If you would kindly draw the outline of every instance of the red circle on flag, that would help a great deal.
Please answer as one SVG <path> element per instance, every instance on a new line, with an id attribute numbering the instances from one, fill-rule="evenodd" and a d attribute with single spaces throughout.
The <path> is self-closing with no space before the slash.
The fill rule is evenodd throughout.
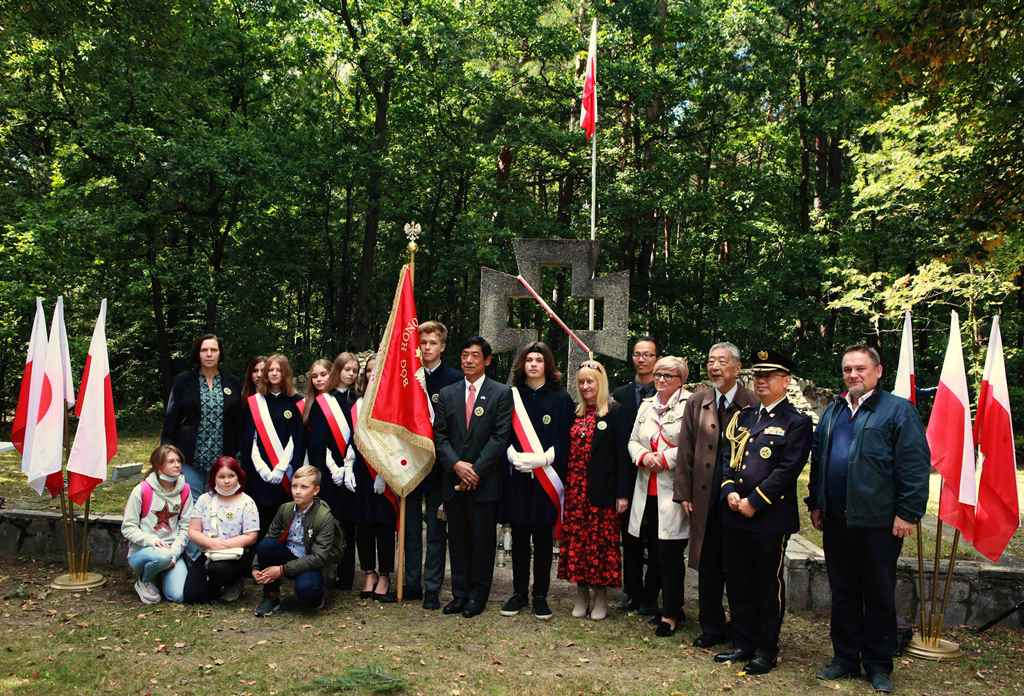
<path id="1" fill-rule="evenodd" d="M 407 466 L 408 465 L 408 461 L 406 459 L 402 459 L 401 461 L 401 465 L 403 466 Z"/>

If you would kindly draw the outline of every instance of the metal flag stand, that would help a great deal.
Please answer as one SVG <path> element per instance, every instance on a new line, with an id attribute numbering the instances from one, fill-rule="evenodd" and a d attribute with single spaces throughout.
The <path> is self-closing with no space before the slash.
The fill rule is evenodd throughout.
<path id="1" fill-rule="evenodd" d="M 97 588 L 105 584 L 107 578 L 99 573 L 88 571 L 90 551 L 88 540 L 91 492 L 85 503 L 81 535 L 77 528 L 73 503 L 68 496 L 66 482 L 66 465 L 70 452 L 68 411 L 64 409 L 64 465 L 61 472 L 60 502 L 65 544 L 65 559 L 68 572 L 58 575 L 49 586 L 54 589 L 70 591 L 79 591 Z"/>
<path id="2" fill-rule="evenodd" d="M 956 553 L 960 536 L 960 530 L 956 528 L 947 565 L 941 602 L 938 595 L 938 583 L 942 545 L 943 527 L 942 519 L 938 516 L 936 530 L 936 539 L 927 614 L 925 609 L 924 592 L 924 555 L 921 522 L 917 523 L 919 626 L 907 649 L 908 654 L 921 659 L 937 661 L 955 658 L 961 655 L 959 644 L 942 638 L 941 635 L 944 622 L 944 616 L 956 563 Z M 941 510 L 942 491 L 940 487 L 939 509 Z"/>

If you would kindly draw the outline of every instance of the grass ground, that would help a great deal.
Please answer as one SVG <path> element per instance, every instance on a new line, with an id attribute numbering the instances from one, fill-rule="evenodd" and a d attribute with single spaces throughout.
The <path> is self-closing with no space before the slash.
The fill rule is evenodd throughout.
<path id="1" fill-rule="evenodd" d="M 783 628 L 781 663 L 771 675 L 757 678 L 740 674 L 737 667 L 713 664 L 710 652 L 689 646 L 696 632 L 690 621 L 674 638 L 657 638 L 641 618 L 614 611 L 603 623 L 570 618 L 570 588 L 555 580 L 551 596 L 556 618 L 544 624 L 525 614 L 512 618 L 501 617 L 496 609 L 509 590 L 508 568 L 498 568 L 490 606 L 483 616 L 470 620 L 425 611 L 417 605 L 380 605 L 353 595 L 337 596 L 321 615 L 288 613 L 258 620 L 250 612 L 257 599 L 251 584 L 239 606 L 140 605 L 123 570 L 112 571 L 107 586 L 87 593 L 59 593 L 45 586 L 60 567 L 19 561 L 0 570 L 0 696 L 28 696 L 58 694 L 140 694 L 159 695 L 372 693 L 365 689 L 333 692 L 316 687 L 316 679 L 374 665 L 404 678 L 404 693 L 456 696 L 512 694 L 519 696 L 559 694 L 699 694 L 737 692 L 780 695 L 802 693 L 870 694 L 866 681 L 818 682 L 813 672 L 830 657 L 827 622 L 813 615 L 788 615 Z M 998 627 L 983 636 L 951 631 L 947 637 L 960 642 L 965 654 L 960 660 L 936 664 L 899 657 L 895 674 L 898 694 L 1021 694 L 1024 684 L 1020 663 L 1024 656 L 1022 634 Z"/>

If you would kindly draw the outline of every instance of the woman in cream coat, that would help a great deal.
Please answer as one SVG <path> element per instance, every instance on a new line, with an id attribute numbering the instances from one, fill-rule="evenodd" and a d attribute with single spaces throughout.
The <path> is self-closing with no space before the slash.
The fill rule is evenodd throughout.
<path id="1" fill-rule="evenodd" d="M 684 619 L 682 608 L 685 566 L 684 555 L 689 534 L 689 519 L 681 505 L 673 502 L 673 483 L 677 449 L 686 402 L 691 394 L 681 387 L 688 376 L 686 359 L 666 355 L 657 361 L 654 371 L 655 395 L 644 400 L 639 408 L 628 446 L 630 457 L 638 469 L 630 510 L 628 534 L 638 538 L 647 550 L 650 572 L 656 572 L 660 578 L 662 606 L 656 632 L 657 636 L 671 636 Z M 652 603 L 658 598 L 648 597 Z"/>

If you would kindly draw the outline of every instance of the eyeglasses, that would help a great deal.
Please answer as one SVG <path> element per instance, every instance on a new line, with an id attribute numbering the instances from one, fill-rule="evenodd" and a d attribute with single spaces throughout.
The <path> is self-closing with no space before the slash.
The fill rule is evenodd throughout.
<path id="1" fill-rule="evenodd" d="M 654 380 L 659 380 L 657 379 L 668 381 L 674 379 L 679 378 L 678 374 L 660 372 L 656 372 L 653 376 Z"/>
<path id="2" fill-rule="evenodd" d="M 656 353 L 644 352 L 634 352 L 632 355 L 633 358 L 644 359 L 651 359 L 657 357 Z"/>

